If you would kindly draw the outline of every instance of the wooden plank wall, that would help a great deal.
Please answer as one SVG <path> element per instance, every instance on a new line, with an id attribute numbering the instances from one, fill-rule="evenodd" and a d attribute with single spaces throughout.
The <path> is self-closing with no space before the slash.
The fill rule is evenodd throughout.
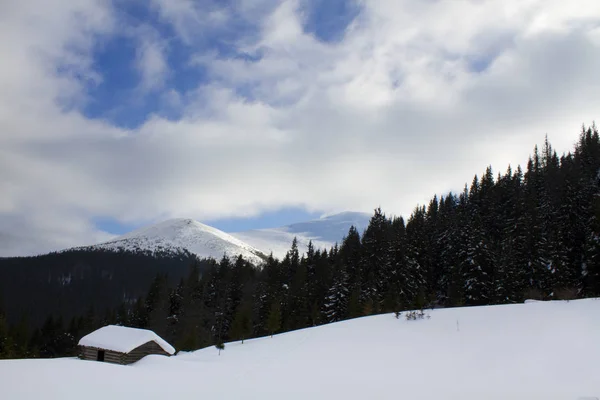
<path id="1" fill-rule="evenodd" d="M 166 352 L 154 341 L 150 341 L 136 348 L 128 353 L 121 353 L 109 350 L 105 350 L 105 357 L 104 362 L 120 364 L 130 364 L 135 362 L 148 355 L 153 354 L 171 356 Z M 103 350 L 99 348 L 79 346 L 79 358 L 86 360 L 96 361 L 97 359 L 98 350 Z"/>
<path id="2" fill-rule="evenodd" d="M 153 354 L 171 356 L 166 352 L 154 341 L 150 341 L 136 348 L 127 354 L 125 358 L 125 364 L 130 364 L 139 360 L 147 355 Z"/>
<path id="3" fill-rule="evenodd" d="M 126 354 L 108 350 L 104 350 L 105 354 L 104 362 L 115 363 L 120 364 L 124 364 Z M 90 347 L 80 347 L 79 358 L 87 360 L 97 361 L 97 357 L 98 351 L 103 349 L 99 349 Z"/>

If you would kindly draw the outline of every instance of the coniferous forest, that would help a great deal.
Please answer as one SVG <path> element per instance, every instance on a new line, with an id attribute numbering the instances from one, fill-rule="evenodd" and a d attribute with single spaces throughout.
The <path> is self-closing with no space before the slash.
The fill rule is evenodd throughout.
<path id="1" fill-rule="evenodd" d="M 91 307 L 85 312 L 65 320 L 63 315 L 50 314 L 40 326 L 29 325 L 24 318 L 7 318 L 0 303 L 0 357 L 48 357 L 74 355 L 79 337 L 108 323 L 152 329 L 181 350 L 188 350 L 313 326 L 371 314 L 410 309 L 515 303 L 530 299 L 570 299 L 600 295 L 600 138 L 596 127 L 583 128 L 573 152 L 558 156 L 547 140 L 540 148 L 536 147 L 525 168 L 517 167 L 498 173 L 489 167 L 482 176 L 475 176 L 462 192 L 433 197 L 427 205 L 417 207 L 408 218 L 386 216 L 381 209 L 376 209 L 368 227 L 363 233 L 351 228 L 343 241 L 331 249 L 319 250 L 310 245 L 306 252 L 299 250 L 295 242 L 283 260 L 271 257 L 259 268 L 241 259 L 187 260 L 186 272 L 173 281 L 173 274 L 157 272 L 144 296 L 134 301 L 123 302 L 103 313 L 104 307 Z"/>

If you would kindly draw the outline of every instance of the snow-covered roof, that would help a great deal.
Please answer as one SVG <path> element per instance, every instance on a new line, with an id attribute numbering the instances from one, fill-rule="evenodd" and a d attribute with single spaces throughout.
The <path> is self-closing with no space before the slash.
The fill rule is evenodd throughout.
<path id="1" fill-rule="evenodd" d="M 159 345 L 162 349 L 171 355 L 175 353 L 175 349 L 168 343 L 154 332 L 149 330 L 112 325 L 108 325 L 93 332 L 83 337 L 79 342 L 80 346 L 92 347 L 124 353 L 127 353 L 148 342 L 153 341 Z"/>

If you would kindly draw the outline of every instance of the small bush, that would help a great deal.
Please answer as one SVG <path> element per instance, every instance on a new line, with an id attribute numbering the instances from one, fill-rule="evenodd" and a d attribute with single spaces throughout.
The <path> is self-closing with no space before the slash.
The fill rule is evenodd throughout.
<path id="1" fill-rule="evenodd" d="M 409 320 L 413 320 L 426 319 L 424 318 L 430 319 L 430 315 L 425 313 L 422 309 L 418 311 L 411 311 L 406 313 L 406 320 L 411 321 Z"/>
<path id="2" fill-rule="evenodd" d="M 562 288 L 555 290 L 554 295 L 555 293 L 555 298 L 559 300 L 573 300 L 578 298 L 579 296 L 579 292 L 580 291 L 575 288 Z"/>
<path id="3" fill-rule="evenodd" d="M 541 290 L 540 290 L 536 288 L 528 288 L 524 293 L 525 300 L 526 299 L 537 300 L 542 301 L 540 300 L 544 300 L 544 295 Z"/>

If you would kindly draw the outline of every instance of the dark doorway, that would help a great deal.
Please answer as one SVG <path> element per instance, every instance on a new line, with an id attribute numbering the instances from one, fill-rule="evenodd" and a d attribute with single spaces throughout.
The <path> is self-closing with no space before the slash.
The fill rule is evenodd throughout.
<path id="1" fill-rule="evenodd" d="M 103 350 L 98 350 L 97 359 L 97 361 L 104 362 L 105 356 L 105 351 Z"/>

